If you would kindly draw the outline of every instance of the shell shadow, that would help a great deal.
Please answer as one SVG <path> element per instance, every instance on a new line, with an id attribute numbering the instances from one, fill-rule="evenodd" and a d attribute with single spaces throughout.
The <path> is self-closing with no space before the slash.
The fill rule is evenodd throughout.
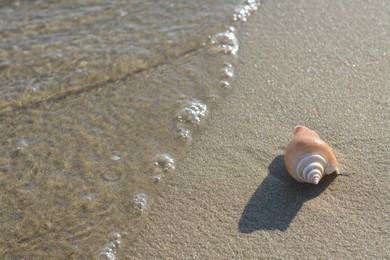
<path id="1" fill-rule="evenodd" d="M 325 176 L 318 185 L 307 184 L 297 182 L 290 176 L 285 168 L 284 163 L 283 155 L 278 155 L 271 163 L 268 168 L 269 173 L 254 193 L 248 202 L 242 214 L 238 224 L 238 228 L 241 233 L 251 233 L 260 230 L 275 230 L 286 231 L 293 220 L 301 208 L 303 203 L 320 195 L 332 181 L 336 178 L 335 174 Z"/>

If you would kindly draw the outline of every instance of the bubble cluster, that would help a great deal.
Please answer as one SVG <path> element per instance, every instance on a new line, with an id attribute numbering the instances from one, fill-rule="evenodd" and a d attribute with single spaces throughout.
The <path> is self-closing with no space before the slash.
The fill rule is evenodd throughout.
<path id="1" fill-rule="evenodd" d="M 23 138 L 18 142 L 17 149 L 17 150 L 22 151 L 28 146 L 27 140 Z"/>
<path id="2" fill-rule="evenodd" d="M 26 138 L 21 138 L 16 145 L 16 150 L 20 152 L 24 152 L 26 148 L 28 148 L 30 144 L 34 143 L 38 140 L 37 139 L 36 137 L 24 137 Z"/>
<path id="3" fill-rule="evenodd" d="M 222 77 L 227 78 L 232 78 L 234 75 L 234 69 L 233 65 L 229 63 L 225 63 L 225 67 L 222 68 Z"/>
<path id="4" fill-rule="evenodd" d="M 177 115 L 173 121 L 174 125 L 174 129 L 178 134 L 182 138 L 186 140 L 192 140 L 192 134 L 190 129 L 194 127 L 198 126 L 202 118 L 206 115 L 207 111 L 207 105 L 203 101 L 196 99 L 191 99 L 190 101 L 184 102 L 182 108 L 178 111 Z"/>
<path id="5" fill-rule="evenodd" d="M 97 259 L 100 260 L 114 260 L 116 259 L 116 255 L 115 248 L 113 245 L 110 247 L 108 247 L 103 250 L 98 256 Z"/>
<path id="6" fill-rule="evenodd" d="M 155 184 L 160 183 L 166 175 L 168 173 L 172 173 L 175 169 L 175 160 L 170 154 L 164 153 L 160 154 L 157 154 L 154 158 L 151 165 L 151 168 L 148 173 L 149 175 L 149 173 L 153 174 L 151 178 L 152 178 L 152 182 Z"/>
<path id="7" fill-rule="evenodd" d="M 260 4 L 260 1 L 258 0 L 247 0 L 240 6 L 239 6 L 233 16 L 233 20 L 236 21 L 247 21 L 248 16 L 250 16 L 252 12 L 257 10 Z"/>
<path id="8" fill-rule="evenodd" d="M 218 33 L 212 37 L 211 36 L 211 41 L 212 45 L 211 50 L 216 53 L 221 52 L 228 54 L 232 54 L 234 55 L 237 53 L 238 49 L 238 41 L 234 33 L 234 31 L 235 31 L 233 27 L 230 27 L 227 31 Z"/>
<path id="9" fill-rule="evenodd" d="M 113 260 L 117 259 L 116 257 L 119 245 L 120 245 L 122 237 L 126 235 L 126 232 L 118 233 L 120 232 L 113 232 L 110 237 L 110 241 L 102 250 L 98 255 L 97 258 L 99 260 Z"/>
<path id="10" fill-rule="evenodd" d="M 182 109 L 179 112 L 177 117 L 177 121 L 184 123 L 190 123 L 196 125 L 200 123 L 201 119 L 202 118 L 206 115 L 207 107 L 207 106 L 203 101 L 197 100 L 193 99 L 195 100 L 190 100 L 188 104 Z"/>
<path id="11" fill-rule="evenodd" d="M 192 135 L 190 130 L 185 128 L 177 128 L 177 130 L 176 128 L 177 132 L 180 136 L 181 137 L 184 139 L 188 140 L 192 140 Z"/>
<path id="12" fill-rule="evenodd" d="M 146 210 L 147 206 L 147 197 L 145 193 L 139 193 L 134 196 L 134 198 L 133 202 L 134 208 L 139 214 L 141 214 Z"/>
<path id="13" fill-rule="evenodd" d="M 165 154 L 160 154 L 156 155 L 154 160 L 153 164 L 155 168 L 155 172 L 164 173 L 166 173 L 171 172 L 175 170 L 175 161 L 171 155 L 169 154 L 163 153 Z"/>

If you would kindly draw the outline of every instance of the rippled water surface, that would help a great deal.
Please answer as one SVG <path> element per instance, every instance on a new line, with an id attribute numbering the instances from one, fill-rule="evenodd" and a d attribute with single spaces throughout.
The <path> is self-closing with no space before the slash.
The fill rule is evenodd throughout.
<path id="1" fill-rule="evenodd" d="M 157 191 L 164 188 L 164 180 L 174 177 L 175 168 L 207 121 L 207 116 L 220 99 L 229 94 L 238 48 L 236 30 L 240 21 L 245 21 L 250 13 L 258 8 L 260 1 L 224 0 L 119 1 L 99 0 L 69 1 L 0 1 L 0 131 L 1 135 L 0 164 L 0 259 L 87 258 L 112 259 L 126 257 L 126 249 L 142 228 L 145 215 L 153 203 Z"/>

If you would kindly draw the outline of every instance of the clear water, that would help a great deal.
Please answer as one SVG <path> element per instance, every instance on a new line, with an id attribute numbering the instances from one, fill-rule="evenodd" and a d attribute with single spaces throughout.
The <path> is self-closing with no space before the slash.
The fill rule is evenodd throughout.
<path id="1" fill-rule="evenodd" d="M 67 259 L 114 259 L 126 256 L 126 249 L 142 228 L 148 209 L 153 206 L 153 200 L 168 178 L 174 178 L 176 167 L 207 120 L 207 116 L 223 97 L 229 94 L 239 45 L 235 33 L 240 21 L 244 21 L 260 5 L 259 1 L 226 0 L 112 1 L 108 0 L 36 1 L 1 1 L 0 6 L 0 205 L 0 259 L 44 259 L 48 258 Z"/>

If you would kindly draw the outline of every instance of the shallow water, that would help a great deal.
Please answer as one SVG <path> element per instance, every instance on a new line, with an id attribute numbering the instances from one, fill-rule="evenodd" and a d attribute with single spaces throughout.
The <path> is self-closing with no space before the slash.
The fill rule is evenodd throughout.
<path id="1" fill-rule="evenodd" d="M 207 120 L 207 115 L 229 92 L 239 45 L 235 33 L 240 21 L 245 21 L 252 11 L 257 9 L 261 2 L 236 0 L 224 1 L 199 0 L 195 1 L 110 1 L 106 0 L 72 1 L 7 1 L 0 3 L 0 129 L 2 145 L 0 149 L 0 229 L 0 257 L 9 259 L 78 258 L 114 259 L 126 256 L 126 249 L 142 228 L 142 223 L 159 189 L 163 189 L 165 179 L 174 177 L 174 170 Z"/>

